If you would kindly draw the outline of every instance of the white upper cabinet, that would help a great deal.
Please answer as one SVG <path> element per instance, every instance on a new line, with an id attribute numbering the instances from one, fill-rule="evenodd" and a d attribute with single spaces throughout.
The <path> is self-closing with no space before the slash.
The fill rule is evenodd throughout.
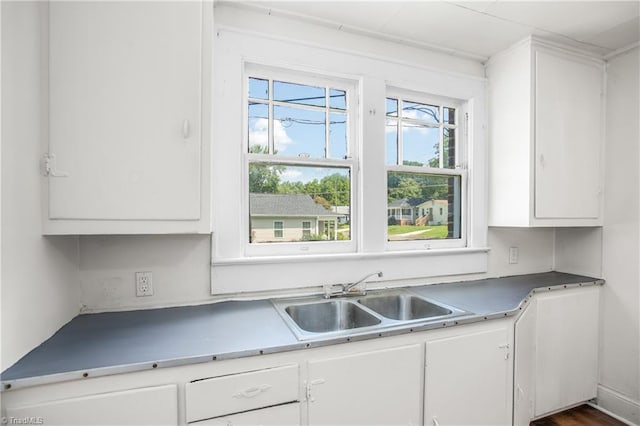
<path id="1" fill-rule="evenodd" d="M 604 69 L 602 60 L 571 52 L 539 41 L 533 38 L 491 58 L 487 66 L 489 85 L 490 195 L 489 226 L 597 226 L 602 224 L 601 209 L 603 130 Z"/>
<path id="2" fill-rule="evenodd" d="M 209 70 L 211 43 L 208 39 L 213 18 L 207 2 L 50 2 L 49 7 L 49 153 L 44 227 L 46 234 L 172 233 L 210 232 L 208 152 L 206 118 L 208 109 L 202 105 L 210 90 L 206 77 Z"/>

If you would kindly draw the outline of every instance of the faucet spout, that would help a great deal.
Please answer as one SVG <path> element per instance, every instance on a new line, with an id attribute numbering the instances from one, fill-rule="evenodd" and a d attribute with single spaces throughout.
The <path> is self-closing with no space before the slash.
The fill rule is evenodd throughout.
<path id="1" fill-rule="evenodd" d="M 354 288 L 368 279 L 374 276 L 383 277 L 383 275 L 382 271 L 372 273 L 368 274 L 359 280 L 349 284 L 343 284 L 342 287 L 342 293 L 344 294 L 348 294 L 350 290 Z"/>

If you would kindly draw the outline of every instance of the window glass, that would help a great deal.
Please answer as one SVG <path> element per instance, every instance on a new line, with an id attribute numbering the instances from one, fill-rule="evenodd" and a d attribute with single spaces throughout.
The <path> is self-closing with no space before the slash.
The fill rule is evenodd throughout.
<path id="1" fill-rule="evenodd" d="M 427 240 L 434 239 L 460 239 L 461 180 L 459 176 L 446 176 L 416 173 L 394 172 L 388 172 L 387 177 L 388 196 L 387 213 L 388 220 L 387 235 L 389 241 Z"/>
<path id="2" fill-rule="evenodd" d="M 273 230 L 273 234 L 274 238 L 278 239 L 282 239 L 283 237 L 283 233 L 284 225 L 282 221 L 275 221 L 274 223 Z"/>
<path id="3" fill-rule="evenodd" d="M 279 164 L 250 163 L 249 168 L 250 185 L 249 190 L 249 239 L 251 243 L 265 243 L 274 242 L 270 237 L 269 226 L 273 221 L 282 218 L 284 237 L 280 236 L 278 242 L 323 241 L 341 241 L 350 239 L 350 221 L 351 188 L 350 169 L 345 167 L 325 167 Z"/>
<path id="4" fill-rule="evenodd" d="M 248 133 L 249 151 L 255 153 L 268 153 L 269 139 L 268 104 L 254 103 L 250 102 L 248 109 Z"/>
<path id="5" fill-rule="evenodd" d="M 439 167 L 439 151 L 440 129 L 423 125 L 411 123 L 403 123 L 402 129 L 403 145 L 403 165 Z"/>
<path id="6" fill-rule="evenodd" d="M 278 81 L 274 81 L 274 87 L 273 89 L 275 101 L 304 105 L 319 106 L 324 107 L 326 104 L 326 88 Z"/>
<path id="7" fill-rule="evenodd" d="M 326 157 L 343 159 L 347 157 L 348 146 L 347 143 L 348 139 L 347 134 L 347 113 L 341 113 L 331 112 L 330 117 L 329 134 L 330 142 L 329 155 Z"/>
<path id="8" fill-rule="evenodd" d="M 407 101 L 403 101 L 402 105 L 402 117 L 410 119 L 419 120 L 428 123 L 439 123 L 439 107 L 430 105 Z"/>
<path id="9" fill-rule="evenodd" d="M 249 78 L 249 98 L 268 100 L 269 98 L 269 84 L 268 80 L 261 79 L 255 78 Z"/>
<path id="10" fill-rule="evenodd" d="M 334 89 L 330 89 L 330 108 L 344 110 L 346 109 L 346 91 Z"/>
<path id="11" fill-rule="evenodd" d="M 278 106 L 274 106 L 273 136 L 274 140 L 274 154 L 281 155 L 318 158 L 325 158 L 326 125 L 324 112 L 299 108 Z"/>

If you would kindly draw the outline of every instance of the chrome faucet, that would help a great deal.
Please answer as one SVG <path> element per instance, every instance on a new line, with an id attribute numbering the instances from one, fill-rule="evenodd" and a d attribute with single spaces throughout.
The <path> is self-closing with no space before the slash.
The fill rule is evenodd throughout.
<path id="1" fill-rule="evenodd" d="M 367 289 L 363 288 L 359 291 L 352 290 L 356 287 L 365 281 L 369 278 L 374 276 L 383 277 L 382 271 L 372 273 L 368 274 L 359 280 L 352 283 L 346 284 L 340 284 L 341 288 L 338 292 L 334 292 L 331 285 L 325 286 L 325 292 L 324 297 L 327 298 L 339 296 L 354 295 L 365 295 Z"/>

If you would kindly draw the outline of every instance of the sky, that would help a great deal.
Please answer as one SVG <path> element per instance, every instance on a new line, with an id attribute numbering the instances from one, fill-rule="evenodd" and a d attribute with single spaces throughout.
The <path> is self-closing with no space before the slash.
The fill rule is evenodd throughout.
<path id="1" fill-rule="evenodd" d="M 273 131 L 275 155 L 291 156 L 305 158 L 325 158 L 325 139 L 326 119 L 324 107 L 326 103 L 325 88 L 273 81 L 273 100 L 287 102 L 288 106 L 274 105 Z M 438 159 L 439 128 L 422 125 L 403 123 L 402 129 L 403 149 L 403 160 L 428 164 L 431 159 Z M 346 94 L 343 90 L 330 89 L 330 102 L 332 109 L 329 115 L 329 158 L 340 159 L 348 155 L 348 131 L 346 121 Z M 248 134 L 250 146 L 258 145 L 266 147 L 268 143 L 268 107 L 267 103 L 250 102 L 249 109 Z M 402 116 L 430 123 L 437 124 L 439 112 L 438 107 L 404 101 Z M 315 178 L 320 179 L 326 174 L 335 173 L 334 169 L 325 169 L 314 167 L 288 167 L 281 177 L 285 181 L 296 181 L 307 182 Z M 388 118 L 385 129 L 387 164 L 397 164 L 397 119 Z M 268 100 L 268 80 L 249 78 L 249 94 L 251 98 Z M 397 116 L 397 102 L 387 99 L 387 113 L 389 117 Z M 445 108 L 445 120 L 453 122 L 453 109 Z M 323 108 L 322 110 L 306 108 L 307 104 Z"/>

